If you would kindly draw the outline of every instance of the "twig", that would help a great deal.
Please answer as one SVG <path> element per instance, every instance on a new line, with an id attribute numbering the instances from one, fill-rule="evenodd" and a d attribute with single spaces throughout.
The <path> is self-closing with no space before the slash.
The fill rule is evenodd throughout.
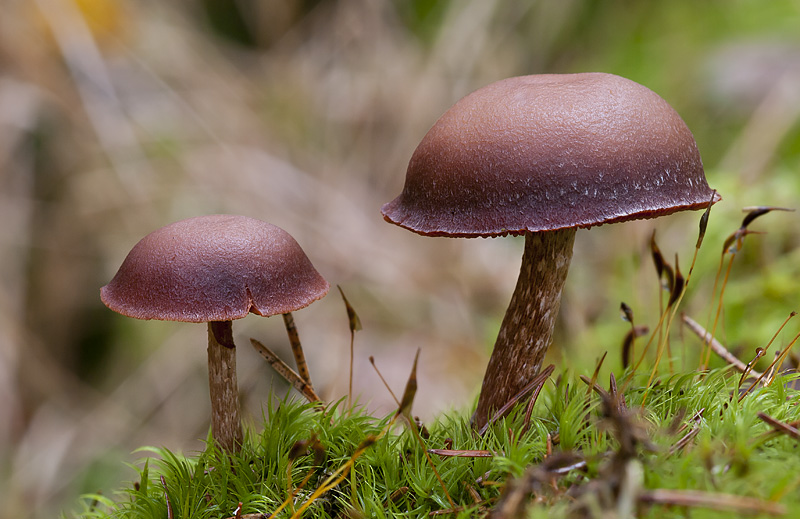
<path id="1" fill-rule="evenodd" d="M 642 492 L 639 497 L 639 501 L 647 503 L 693 507 L 704 507 L 719 510 L 729 510 L 734 512 L 765 513 L 773 515 L 783 515 L 787 513 L 786 507 L 778 503 L 754 498 L 730 494 L 714 493 L 692 490 L 681 490 L 658 489 Z"/>
<path id="2" fill-rule="evenodd" d="M 701 430 L 699 425 L 695 424 L 690 431 L 679 440 L 671 447 L 669 451 L 669 455 L 673 455 L 681 450 L 693 440 Z"/>
<path id="3" fill-rule="evenodd" d="M 466 509 L 462 506 L 457 506 L 449 509 L 437 510 L 429 512 L 428 517 L 434 517 L 442 515 L 447 515 L 456 514 L 461 512 Z"/>
<path id="4" fill-rule="evenodd" d="M 784 422 L 778 420 L 762 412 L 760 412 L 756 415 L 762 420 L 774 428 L 778 432 L 787 434 L 797 440 L 800 440 L 800 430 L 793 426 Z"/>
<path id="5" fill-rule="evenodd" d="M 780 435 L 780 434 L 784 434 L 784 430 L 774 429 L 767 431 L 761 434 L 756 438 L 756 443 L 767 441 L 772 439 Z M 785 424 L 796 429 L 800 426 L 800 420 L 791 422 Z"/>
<path id="6" fill-rule="evenodd" d="M 278 373 L 297 390 L 311 403 L 322 401 L 310 385 L 305 382 L 302 378 L 280 359 L 268 348 L 256 339 L 252 338 L 250 340 L 252 345 L 267 361 L 273 368 Z"/>
<path id="7" fill-rule="evenodd" d="M 283 318 L 285 326 L 297 367 L 297 372 L 306 384 L 313 389 L 313 385 L 311 381 L 310 375 L 297 329 L 291 312 L 283 314 Z"/>
<path id="8" fill-rule="evenodd" d="M 748 370 L 748 366 L 729 351 L 698 323 L 691 318 L 687 314 L 682 314 L 682 319 L 685 325 L 693 332 L 718 355 L 738 370 L 743 373 Z M 750 369 L 750 374 L 756 377 L 759 377 L 763 374 L 755 370 Z"/>
<path id="9" fill-rule="evenodd" d="M 487 457 L 495 457 L 497 454 L 487 450 L 463 450 L 441 449 L 428 449 L 427 452 L 444 457 L 468 457 L 472 458 Z"/>

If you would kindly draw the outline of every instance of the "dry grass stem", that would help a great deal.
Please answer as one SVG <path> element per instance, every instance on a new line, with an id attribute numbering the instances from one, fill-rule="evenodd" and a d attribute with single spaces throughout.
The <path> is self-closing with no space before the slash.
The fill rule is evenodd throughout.
<path id="1" fill-rule="evenodd" d="M 727 494 L 688 490 L 656 489 L 640 493 L 639 500 L 644 503 L 691 507 L 701 507 L 727 511 L 735 513 L 763 513 L 771 515 L 785 515 L 787 511 L 786 507 L 778 503 L 749 497 Z"/>
<path id="2" fill-rule="evenodd" d="M 257 352 L 264 357 L 277 373 L 281 375 L 288 383 L 298 391 L 311 403 L 322 401 L 310 385 L 305 381 L 274 353 L 270 349 L 254 338 L 250 339 L 252 345 Z"/>
<path id="3" fill-rule="evenodd" d="M 750 367 L 735 356 L 723 345 L 718 341 L 698 323 L 686 314 L 682 314 L 682 319 L 685 325 L 703 341 L 704 345 L 708 345 L 709 348 L 732 366 L 742 373 L 749 371 L 753 376 L 758 377 L 762 376 L 763 374 L 750 368 Z"/>
<path id="4" fill-rule="evenodd" d="M 297 373 L 309 387 L 313 388 L 309 370 L 296 326 L 293 317 L 291 313 L 284 313 L 283 319 L 297 368 Z"/>

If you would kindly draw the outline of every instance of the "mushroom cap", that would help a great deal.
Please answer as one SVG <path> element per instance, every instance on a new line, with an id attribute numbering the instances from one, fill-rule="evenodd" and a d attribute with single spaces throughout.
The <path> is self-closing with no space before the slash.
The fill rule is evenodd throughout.
<path id="1" fill-rule="evenodd" d="M 463 97 L 440 118 L 421 141 L 409 162 L 404 189 L 399 197 L 381 207 L 385 220 L 423 235 L 468 237 L 495 236 L 592 226 L 628 220 L 655 217 L 682 210 L 703 208 L 720 198 L 708 187 L 696 143 L 686 124 L 665 100 L 644 86 L 618 76 L 602 73 L 521 76 L 498 81 Z"/>
<path id="2" fill-rule="evenodd" d="M 244 317 L 250 312 L 264 316 L 281 314 L 300 309 L 323 297 L 329 291 L 329 284 L 315 269 L 297 242 L 285 230 L 260 220 L 236 215 L 212 215 L 191 218 L 170 224 L 147 235 L 133 247 L 111 282 L 101 289 L 101 300 L 112 310 L 132 318 L 195 322 L 226 321 Z"/>

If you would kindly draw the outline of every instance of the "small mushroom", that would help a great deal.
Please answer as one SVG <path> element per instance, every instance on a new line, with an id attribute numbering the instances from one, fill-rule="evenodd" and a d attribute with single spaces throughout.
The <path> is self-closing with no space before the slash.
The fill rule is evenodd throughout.
<path id="1" fill-rule="evenodd" d="M 564 75 L 537 75 L 511 78 L 493 83 L 461 99 L 436 122 L 416 149 L 410 161 L 402 194 L 381 208 L 385 220 L 426 236 L 473 237 L 526 236 L 521 272 L 488 365 L 473 422 L 478 427 L 484 426 L 490 413 L 502 407 L 537 374 L 550 341 L 571 256 L 576 229 L 629 220 L 658 217 L 678 211 L 700 209 L 719 199 L 707 185 L 696 141 L 683 121 L 664 99 L 640 84 L 602 72 Z"/>
<path id="2" fill-rule="evenodd" d="M 315 269 L 296 241 L 284 230 L 263 221 L 236 215 L 211 215 L 187 219 L 168 225 L 149 234 L 135 245 L 110 283 L 101 289 L 101 300 L 112 310 L 132 318 L 208 323 L 208 355 L 213 437 L 222 450 L 236 452 L 242 442 L 234 343 L 232 333 L 232 320 L 245 317 L 250 312 L 263 316 L 283 314 L 300 309 L 323 297 L 329 291 L 329 284 Z"/>

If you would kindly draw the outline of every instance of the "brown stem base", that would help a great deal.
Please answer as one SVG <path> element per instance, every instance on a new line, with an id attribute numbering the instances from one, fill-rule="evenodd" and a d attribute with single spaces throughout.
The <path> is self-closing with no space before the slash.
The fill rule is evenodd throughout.
<path id="1" fill-rule="evenodd" d="M 561 293 L 571 260 L 575 229 L 526 234 L 522 265 L 517 284 L 504 318 L 484 378 L 482 388 L 476 410 L 472 418 L 473 425 L 478 429 L 484 426 L 493 413 L 505 404 L 537 375 L 550 342 L 560 304 Z"/>
<path id="2" fill-rule="evenodd" d="M 218 446 L 225 452 L 237 452 L 242 444 L 243 436 L 240 419 L 240 409 L 236 371 L 236 350 L 232 334 L 232 323 L 228 321 L 208 322 L 208 344 L 209 383 L 212 412 L 212 435 Z"/>

